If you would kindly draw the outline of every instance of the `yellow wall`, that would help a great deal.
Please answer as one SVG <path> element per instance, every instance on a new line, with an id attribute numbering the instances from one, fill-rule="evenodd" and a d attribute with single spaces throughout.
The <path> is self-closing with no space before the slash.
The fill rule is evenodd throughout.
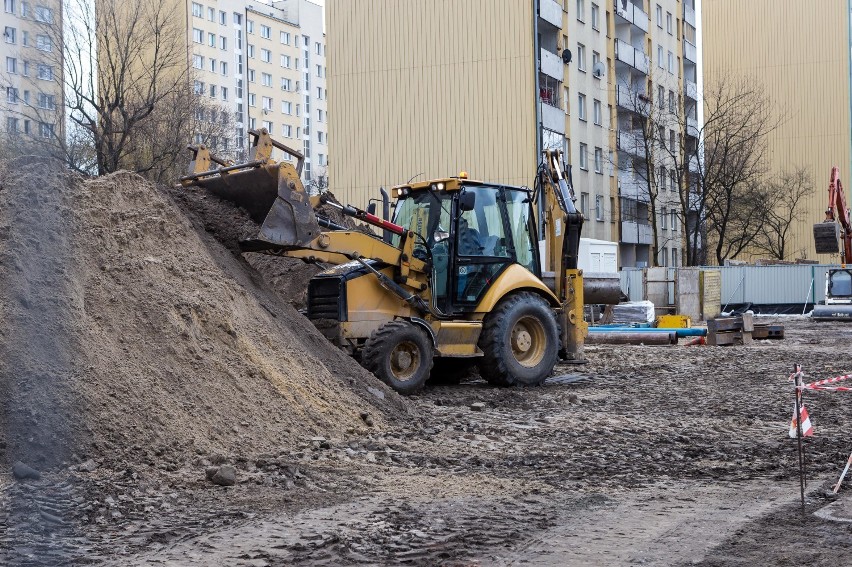
<path id="1" fill-rule="evenodd" d="M 364 206 L 368 198 L 378 196 L 378 188 L 402 183 L 422 172 L 418 180 L 455 175 L 465 169 L 474 178 L 518 185 L 532 185 L 536 168 L 535 113 L 535 69 L 532 3 L 513 0 L 357 0 L 326 0 L 328 59 L 330 156 L 329 176 L 332 190 L 341 201 Z"/>
<path id="2" fill-rule="evenodd" d="M 838 256 L 816 255 L 813 242 L 812 223 L 823 221 L 827 198 L 827 188 L 831 166 L 839 165 L 845 186 L 852 186 L 852 170 L 850 140 L 850 49 L 848 0 L 821 0 L 817 3 L 798 0 L 703 0 L 704 76 L 709 83 L 718 75 L 739 75 L 755 77 L 787 121 L 769 139 L 769 170 L 776 173 L 786 167 L 803 165 L 810 168 L 816 190 L 807 203 L 807 220 L 795 226 L 790 259 L 805 257 L 825 262 L 838 261 Z"/>

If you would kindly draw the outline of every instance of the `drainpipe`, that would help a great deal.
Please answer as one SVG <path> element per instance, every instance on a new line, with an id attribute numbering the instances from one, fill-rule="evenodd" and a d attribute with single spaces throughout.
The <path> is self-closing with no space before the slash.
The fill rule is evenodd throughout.
<path id="1" fill-rule="evenodd" d="M 538 171 L 538 164 L 542 154 L 543 138 L 543 132 L 540 93 L 540 82 L 539 78 L 541 61 L 540 60 L 539 31 L 539 26 L 538 22 L 540 7 L 540 0 L 533 0 L 533 55 L 535 63 L 533 67 L 534 77 L 534 85 L 535 126 L 536 130 L 535 141 L 535 151 L 534 162 L 536 170 L 536 176 Z M 539 234 L 544 234 L 544 200 L 539 198 L 538 211 L 538 226 Z"/>

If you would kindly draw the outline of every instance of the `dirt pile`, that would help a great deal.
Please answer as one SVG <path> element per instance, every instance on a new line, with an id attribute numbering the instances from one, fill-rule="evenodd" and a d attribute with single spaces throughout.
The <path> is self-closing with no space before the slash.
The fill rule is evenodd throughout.
<path id="1" fill-rule="evenodd" d="M 39 467 L 90 458 L 182 461 L 206 454 L 247 455 L 274 451 L 312 436 L 334 436 L 350 428 L 362 428 L 367 414 L 379 425 L 406 410 L 402 400 L 329 343 L 255 272 L 212 236 L 200 233 L 167 196 L 134 174 L 120 173 L 88 181 L 62 173 L 55 163 L 17 161 L 0 172 L 0 238 L 4 243 L 0 257 L 0 355 L 0 396 L 4 405 L 0 441 L 4 461 L 20 459 Z"/>

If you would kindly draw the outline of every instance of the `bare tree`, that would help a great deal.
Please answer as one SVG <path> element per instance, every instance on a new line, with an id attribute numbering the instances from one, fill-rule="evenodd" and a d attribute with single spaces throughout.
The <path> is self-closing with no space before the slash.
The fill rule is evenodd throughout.
<path id="1" fill-rule="evenodd" d="M 808 168 L 802 166 L 782 171 L 778 178 L 769 181 L 765 190 L 767 208 L 759 235 L 754 244 L 755 248 L 779 260 L 791 259 L 792 254 L 803 254 L 804 250 L 790 251 L 789 247 L 791 227 L 806 220 L 805 200 L 814 193 L 813 179 Z"/>

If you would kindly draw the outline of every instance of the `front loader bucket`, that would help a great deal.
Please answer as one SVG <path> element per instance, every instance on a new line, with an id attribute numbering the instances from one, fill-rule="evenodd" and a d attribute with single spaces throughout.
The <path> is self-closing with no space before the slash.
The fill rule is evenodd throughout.
<path id="1" fill-rule="evenodd" d="M 205 146 L 189 147 L 195 156 L 190 164 L 190 174 L 180 179 L 182 186 L 201 186 L 218 197 L 231 202 L 245 209 L 254 221 L 262 224 L 257 238 L 241 242 L 241 248 L 245 251 L 271 251 L 305 246 L 321 233 L 311 202 L 300 179 L 300 173 L 303 155 L 271 139 L 265 129 L 259 132 L 251 131 L 254 139 L 249 161 L 241 164 L 232 164 L 216 158 Z M 297 158 L 296 166 L 286 162 L 274 162 L 270 156 L 274 146 Z M 212 163 L 220 164 L 218 168 L 210 169 Z"/>
<path id="2" fill-rule="evenodd" d="M 817 253 L 823 253 L 834 254 L 840 252 L 839 237 L 840 239 L 840 227 L 838 223 L 832 221 L 828 222 L 817 223 L 813 226 L 815 247 Z"/>

